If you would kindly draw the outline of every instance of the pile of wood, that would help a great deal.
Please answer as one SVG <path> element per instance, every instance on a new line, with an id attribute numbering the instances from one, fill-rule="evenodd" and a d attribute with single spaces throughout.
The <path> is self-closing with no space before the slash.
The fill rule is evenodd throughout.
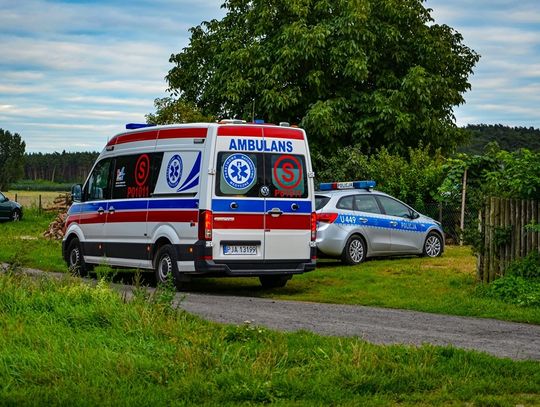
<path id="1" fill-rule="evenodd" d="M 47 207 L 45 210 L 49 212 L 58 212 L 57 216 L 49 225 L 47 230 L 43 234 L 44 237 L 51 239 L 58 240 L 62 239 L 64 235 L 65 223 L 68 216 L 67 212 L 69 208 L 72 203 L 72 198 L 70 193 L 62 193 L 55 198 L 52 205 Z"/>
<path id="2" fill-rule="evenodd" d="M 62 193 L 55 198 L 52 205 L 47 207 L 45 210 L 51 212 L 66 212 L 69 208 L 72 203 L 72 198 L 70 193 Z"/>
<path id="3" fill-rule="evenodd" d="M 56 240 L 60 240 L 64 237 L 65 222 L 68 216 L 67 212 L 59 213 L 57 216 L 49 225 L 48 229 L 42 235 L 47 238 Z"/>

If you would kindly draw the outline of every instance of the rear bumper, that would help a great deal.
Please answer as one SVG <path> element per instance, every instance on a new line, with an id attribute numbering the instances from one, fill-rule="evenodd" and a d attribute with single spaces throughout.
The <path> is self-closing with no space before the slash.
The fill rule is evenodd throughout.
<path id="1" fill-rule="evenodd" d="M 201 274 L 209 276 L 246 276 L 279 275 L 285 275 L 299 274 L 314 270 L 316 266 L 316 260 L 278 260 L 254 262 L 242 261 L 229 261 L 225 262 L 210 260 L 196 260 L 195 263 L 196 274 Z"/>
<path id="2" fill-rule="evenodd" d="M 311 248 L 311 259 L 304 259 L 264 260 L 255 261 L 251 260 L 230 260 L 226 261 L 209 259 L 211 257 L 212 251 L 210 247 L 205 247 L 203 241 L 198 241 L 195 245 L 195 270 L 194 274 L 208 276 L 247 276 L 278 275 L 286 275 L 299 274 L 311 271 L 316 268 L 316 248 Z"/>

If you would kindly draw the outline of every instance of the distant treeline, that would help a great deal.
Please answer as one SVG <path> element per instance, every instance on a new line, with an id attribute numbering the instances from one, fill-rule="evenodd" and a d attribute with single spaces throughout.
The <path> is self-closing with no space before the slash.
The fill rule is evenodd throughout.
<path id="1" fill-rule="evenodd" d="M 61 153 L 35 153 L 25 154 L 24 177 L 25 180 L 44 180 L 56 183 L 79 183 L 83 182 L 91 169 L 99 153 L 95 152 L 68 152 L 64 151 Z"/>
<path id="2" fill-rule="evenodd" d="M 98 152 L 68 152 L 64 151 L 60 153 L 37 153 L 25 154 L 24 180 L 44 180 L 56 183 L 80 183 L 84 181 L 98 155 Z M 521 127 L 511 127 L 500 125 L 481 125 L 469 125 L 465 128 L 473 135 L 468 144 L 461 147 L 458 151 L 470 154 L 483 154 L 485 146 L 489 143 L 494 141 L 498 143 L 501 149 L 509 151 L 514 151 L 520 148 L 526 148 L 533 151 L 540 151 L 540 129 Z"/>
<path id="3" fill-rule="evenodd" d="M 487 144 L 496 141 L 501 149 L 509 151 L 514 151 L 522 148 L 526 148 L 533 151 L 540 151 L 540 129 L 521 127 L 511 127 L 500 125 L 490 125 L 481 124 L 477 125 L 469 125 L 465 128 L 471 132 L 472 136 L 469 142 L 458 150 L 468 154 L 476 154 L 480 155 L 484 153 L 484 149 Z"/>

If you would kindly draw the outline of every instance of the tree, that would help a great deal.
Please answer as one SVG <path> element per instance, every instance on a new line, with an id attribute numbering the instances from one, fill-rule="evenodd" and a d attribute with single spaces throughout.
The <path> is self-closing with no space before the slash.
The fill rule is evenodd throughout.
<path id="1" fill-rule="evenodd" d="M 228 11 L 222 20 L 213 20 L 191 28 L 190 44 L 179 53 L 171 55 L 170 60 L 174 65 L 166 77 L 171 93 L 187 103 L 192 103 L 205 114 L 220 117 L 258 118 L 273 122 L 286 121 L 299 124 L 307 130 L 313 148 L 323 150 L 359 144 L 364 151 L 374 151 L 382 146 L 406 155 L 408 146 L 429 145 L 434 149 L 451 150 L 465 137 L 465 132 L 455 126 L 453 107 L 464 103 L 463 94 L 471 87 L 467 80 L 480 56 L 463 44 L 463 37 L 449 26 L 434 24 L 429 9 L 424 8 L 420 0 L 227 0 L 222 7 Z"/>
<path id="2" fill-rule="evenodd" d="M 205 122 L 209 122 L 213 121 L 213 116 L 204 115 L 191 103 L 186 102 L 182 100 L 176 100 L 170 97 L 158 98 L 154 100 L 154 105 L 156 109 L 156 114 L 151 113 L 146 115 L 147 124 L 167 124 L 182 123 Z"/>
<path id="3" fill-rule="evenodd" d="M 23 173 L 23 160 L 25 149 L 25 143 L 17 132 L 13 134 L 0 128 L 0 190 L 7 190 L 10 184 L 18 179 Z"/>

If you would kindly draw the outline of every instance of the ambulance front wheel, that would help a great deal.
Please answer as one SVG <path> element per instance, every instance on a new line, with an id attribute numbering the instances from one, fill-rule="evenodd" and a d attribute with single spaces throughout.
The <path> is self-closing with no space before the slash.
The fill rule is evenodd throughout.
<path id="1" fill-rule="evenodd" d="M 286 284 L 292 277 L 291 275 L 270 275 L 266 276 L 260 276 L 259 279 L 261 284 L 263 288 L 280 288 L 285 286 Z"/>
<path id="2" fill-rule="evenodd" d="M 180 290 L 179 279 L 179 272 L 177 262 L 177 256 L 175 251 L 171 245 L 163 245 L 157 252 L 154 261 L 154 266 L 157 284 L 168 284 L 172 280 L 176 288 Z"/>
<path id="3" fill-rule="evenodd" d="M 75 275 L 83 277 L 87 276 L 89 271 L 91 271 L 91 266 L 87 265 L 84 260 L 82 249 L 80 242 L 78 238 L 73 238 L 70 242 L 68 246 L 66 257 L 67 264 L 70 272 Z"/>

